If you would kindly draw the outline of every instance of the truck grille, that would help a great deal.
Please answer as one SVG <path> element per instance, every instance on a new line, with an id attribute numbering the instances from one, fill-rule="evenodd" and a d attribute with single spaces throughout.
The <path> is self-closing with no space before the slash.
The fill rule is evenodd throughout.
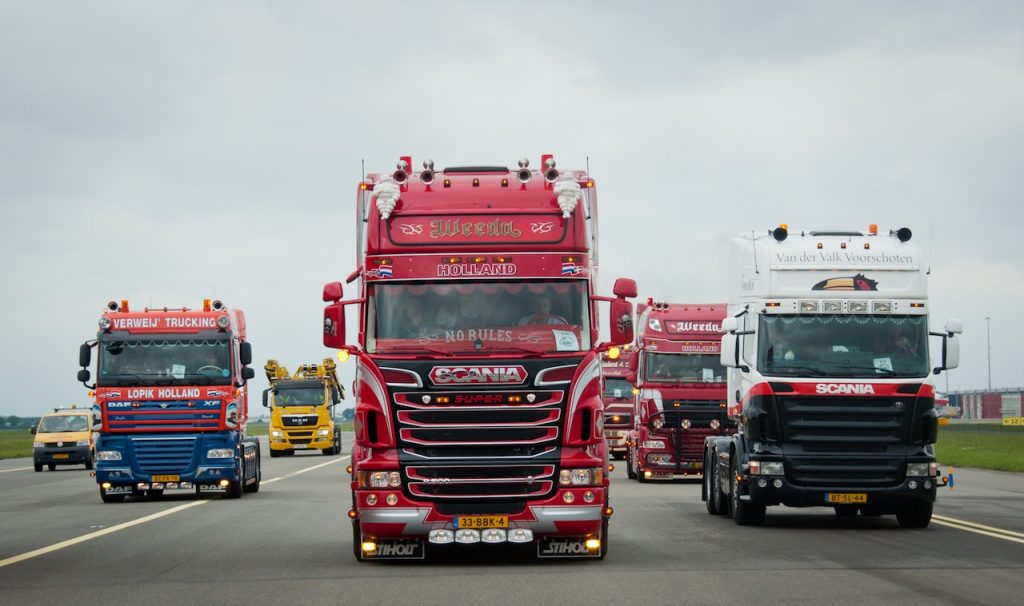
<path id="1" fill-rule="evenodd" d="M 419 466 L 409 465 L 405 469 L 409 492 L 416 498 L 443 499 L 488 498 L 495 499 L 543 497 L 551 493 L 554 486 L 555 465 L 480 466 L 468 465 L 436 466 Z"/>
<path id="2" fill-rule="evenodd" d="M 133 407 L 129 409 L 108 409 L 106 418 L 111 432 L 122 432 L 144 430 L 188 430 L 219 429 L 221 413 L 221 401 L 213 400 L 207 401 L 199 400 L 197 401 L 145 401 L 133 402 Z"/>
<path id="3" fill-rule="evenodd" d="M 835 397 L 825 398 L 780 396 L 776 398 L 782 442 L 794 446 L 786 468 L 787 478 L 794 484 L 811 487 L 892 487 L 903 482 L 905 470 L 904 457 L 889 455 L 890 447 L 898 447 L 908 442 L 915 398 L 909 395 L 902 397 L 876 398 L 853 398 Z"/>
<path id="4" fill-rule="evenodd" d="M 287 427 L 316 425 L 318 421 L 318 415 L 285 415 L 281 417 L 282 425 Z"/>
<path id="5" fill-rule="evenodd" d="M 152 474 L 183 474 L 189 470 L 195 457 L 197 440 L 193 437 L 185 438 L 133 438 L 131 442 L 139 469 L 145 473 Z"/>

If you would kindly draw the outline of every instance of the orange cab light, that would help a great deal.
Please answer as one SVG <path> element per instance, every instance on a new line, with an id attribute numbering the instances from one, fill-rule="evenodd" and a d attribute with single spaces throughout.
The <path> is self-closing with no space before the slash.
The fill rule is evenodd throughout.
<path id="1" fill-rule="evenodd" d="M 518 395 L 509 395 L 508 398 L 509 403 L 520 403 L 522 400 L 522 396 Z"/>
<path id="2" fill-rule="evenodd" d="M 864 249 L 866 250 L 870 249 L 870 243 L 865 242 L 864 245 Z"/>
<path id="3" fill-rule="evenodd" d="M 774 307 L 780 307 L 781 303 L 779 302 L 767 302 L 764 306 L 768 307 L 776 308 Z"/>
<path id="4" fill-rule="evenodd" d="M 586 180 L 584 187 L 589 188 L 593 188 L 594 186 L 595 185 L 593 180 L 588 180 L 587 182 Z"/>
<path id="5" fill-rule="evenodd" d="M 484 263 L 487 261 L 487 258 L 483 256 L 476 256 L 471 259 L 471 262 L 475 264 Z"/>
<path id="6" fill-rule="evenodd" d="M 574 256 L 564 256 L 566 257 L 562 257 L 562 262 L 568 262 L 570 263 L 578 261 L 576 260 L 578 259 Z"/>
<path id="7" fill-rule="evenodd" d="M 869 227 L 869 234 L 872 235 L 877 235 L 878 233 L 878 225 L 876 224 L 870 224 Z"/>
<path id="8" fill-rule="evenodd" d="M 509 182 L 507 178 L 503 178 L 501 181 L 501 186 L 503 187 L 507 187 Z"/>
<path id="9" fill-rule="evenodd" d="M 120 311 L 123 312 L 128 312 L 129 310 L 128 300 L 124 298 L 121 302 L 121 307 Z"/>
<path id="10" fill-rule="evenodd" d="M 926 305 L 923 303 L 910 303 L 910 307 L 915 308 L 922 308 Z"/>
<path id="11" fill-rule="evenodd" d="M 786 223 L 780 223 L 779 226 L 780 227 L 785 230 L 788 231 L 788 224 Z"/>
<path id="12" fill-rule="evenodd" d="M 444 179 L 443 183 L 443 187 L 446 188 L 450 188 L 451 184 L 451 183 L 450 179 Z"/>
<path id="13" fill-rule="evenodd" d="M 841 249 L 846 249 L 847 247 L 847 246 L 846 242 L 842 242 L 840 245 Z"/>
<path id="14" fill-rule="evenodd" d="M 480 183 L 480 182 L 479 178 L 474 178 L 472 182 L 473 187 L 479 187 Z"/>
<path id="15" fill-rule="evenodd" d="M 492 261 L 496 263 L 508 263 L 512 262 L 513 257 L 509 256 L 499 256 L 495 257 L 492 257 Z"/>
<path id="16" fill-rule="evenodd" d="M 359 189 L 364 191 L 367 190 L 368 187 L 366 183 L 360 183 L 359 185 Z"/>
<path id="17" fill-rule="evenodd" d="M 210 312 L 211 310 L 211 299 L 207 298 L 203 298 L 203 311 L 206 312 Z"/>
<path id="18" fill-rule="evenodd" d="M 373 262 L 374 265 L 390 265 L 391 263 L 391 259 L 389 258 L 383 258 L 379 259 L 374 259 Z"/>
<path id="19" fill-rule="evenodd" d="M 461 262 L 463 258 L 459 257 L 452 256 L 445 259 L 445 262 L 449 264 L 456 264 Z"/>
<path id="20" fill-rule="evenodd" d="M 817 249 L 822 249 L 823 247 L 823 243 L 819 242 L 818 244 L 817 242 Z"/>
<path id="21" fill-rule="evenodd" d="M 450 400 L 449 396 L 437 396 L 436 399 L 437 403 L 442 404 L 447 404 L 451 401 Z"/>

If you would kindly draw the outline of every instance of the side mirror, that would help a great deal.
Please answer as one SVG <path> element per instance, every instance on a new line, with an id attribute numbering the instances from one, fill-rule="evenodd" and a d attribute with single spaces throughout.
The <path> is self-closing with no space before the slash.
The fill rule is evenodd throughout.
<path id="1" fill-rule="evenodd" d="M 737 345 L 738 337 L 731 334 L 726 334 L 721 337 L 720 361 L 723 366 L 729 368 L 737 368 L 739 365 Z M 725 327 L 723 322 L 723 330 Z"/>
<path id="2" fill-rule="evenodd" d="M 610 340 L 612 345 L 624 345 L 632 342 L 634 337 L 634 331 L 632 315 L 633 310 L 632 303 L 623 298 L 616 298 L 610 302 L 610 317 L 611 321 L 610 332 Z M 634 297 L 635 295 L 635 281 L 634 283 Z"/>
<path id="3" fill-rule="evenodd" d="M 80 345 L 79 356 L 79 365 L 84 368 L 90 366 L 91 362 L 91 348 L 88 343 L 84 343 Z"/>
<path id="4" fill-rule="evenodd" d="M 626 379 L 631 385 L 635 385 L 638 377 L 636 372 L 635 371 L 631 371 L 626 374 Z"/>
<path id="5" fill-rule="evenodd" d="M 962 323 L 959 319 L 948 319 L 945 324 L 944 328 L 946 333 L 951 335 L 956 334 L 962 334 L 963 330 Z"/>
<path id="6" fill-rule="evenodd" d="M 616 297 L 623 298 L 635 298 L 637 295 L 637 285 L 635 280 L 627 278 L 618 278 L 615 282 L 613 288 L 613 293 Z"/>
<path id="7" fill-rule="evenodd" d="M 325 307 L 324 311 L 323 330 L 323 343 L 325 347 L 337 349 L 341 349 L 345 348 L 345 318 L 343 305 L 336 301 Z M 327 288 L 332 285 L 328 285 L 325 289 L 325 300 L 327 295 Z M 337 283 L 339 290 L 339 299 L 340 297 L 340 283 Z"/>
<path id="8" fill-rule="evenodd" d="M 270 390 L 270 388 L 263 390 L 262 395 L 262 406 L 266 408 L 269 408 L 269 403 L 268 399 Z"/>
<path id="9" fill-rule="evenodd" d="M 83 368 L 78 371 L 77 376 L 77 380 L 80 382 L 85 383 L 89 381 L 91 376 L 90 372 L 87 368 Z"/>
<path id="10" fill-rule="evenodd" d="M 255 371 L 250 367 L 243 367 L 241 371 L 241 375 L 243 380 L 247 381 L 253 379 L 255 376 Z"/>
<path id="11" fill-rule="evenodd" d="M 341 282 L 332 282 L 324 285 L 322 296 L 324 302 L 336 303 L 343 298 L 343 288 Z"/>
<path id="12" fill-rule="evenodd" d="M 253 360 L 253 357 L 251 345 L 248 341 L 240 343 L 239 354 L 240 361 L 243 366 L 247 366 L 251 364 Z"/>
<path id="13" fill-rule="evenodd" d="M 960 347 L 960 343 L 958 338 L 954 335 L 943 337 L 943 365 L 941 370 L 950 370 L 959 367 Z"/>
<path id="14" fill-rule="evenodd" d="M 725 333 L 731 333 L 735 332 L 738 328 L 738 320 L 734 317 L 730 316 L 723 319 L 721 326 L 722 331 Z"/>
<path id="15" fill-rule="evenodd" d="M 639 353 L 635 351 L 629 352 L 628 364 L 627 368 L 633 373 L 637 373 L 639 365 Z"/>
<path id="16" fill-rule="evenodd" d="M 340 403 L 343 398 L 340 391 L 339 387 L 336 386 L 332 388 L 332 403 L 336 405 L 336 404 Z"/>
<path id="17" fill-rule="evenodd" d="M 34 435 L 35 434 L 37 433 L 37 427 L 35 426 L 33 426 L 29 428 L 29 432 Z"/>

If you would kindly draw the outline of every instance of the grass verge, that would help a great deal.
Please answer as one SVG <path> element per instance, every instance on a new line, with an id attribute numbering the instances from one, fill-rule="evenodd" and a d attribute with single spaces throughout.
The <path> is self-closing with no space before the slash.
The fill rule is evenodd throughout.
<path id="1" fill-rule="evenodd" d="M 32 452 L 34 437 L 27 429 L 5 429 L 0 431 L 0 459 L 29 457 L 32 456 Z"/>
<path id="2" fill-rule="evenodd" d="M 937 459 L 942 466 L 966 467 L 1015 472 L 1024 472 L 1024 428 L 991 424 L 952 424 L 940 427 L 936 450 Z"/>

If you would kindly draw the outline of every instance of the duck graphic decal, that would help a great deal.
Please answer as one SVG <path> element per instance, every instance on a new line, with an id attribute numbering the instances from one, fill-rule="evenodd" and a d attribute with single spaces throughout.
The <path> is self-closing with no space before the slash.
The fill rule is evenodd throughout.
<path id="1" fill-rule="evenodd" d="M 812 287 L 812 290 L 835 290 L 858 291 L 877 291 L 877 281 L 868 278 L 861 274 L 849 277 L 832 278 L 820 281 Z"/>

